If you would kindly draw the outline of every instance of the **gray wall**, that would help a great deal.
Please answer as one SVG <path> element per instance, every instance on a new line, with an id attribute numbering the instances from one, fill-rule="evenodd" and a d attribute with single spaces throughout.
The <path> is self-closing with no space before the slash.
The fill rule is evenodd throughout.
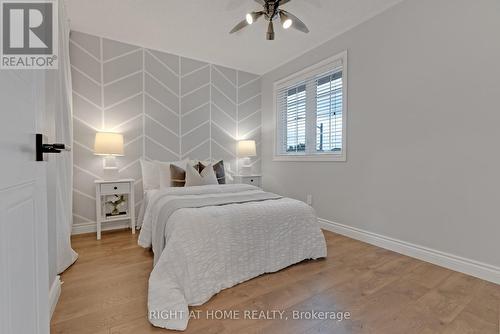
<path id="1" fill-rule="evenodd" d="M 236 139 L 256 139 L 260 154 L 261 96 L 261 79 L 256 75 L 119 42 L 73 31 L 71 35 L 70 51 L 72 67 L 74 116 L 74 226 L 88 225 L 95 221 L 94 179 L 103 177 L 102 158 L 93 155 L 93 144 L 95 132 L 99 130 L 116 131 L 124 134 L 125 144 L 125 156 L 118 158 L 121 177 L 136 179 L 136 207 L 142 202 L 142 185 L 139 158 L 172 161 L 186 158 L 195 159 L 222 159 L 236 171 Z M 260 172 L 260 156 L 252 160 L 255 172 Z"/>
<path id="2" fill-rule="evenodd" d="M 265 188 L 305 201 L 306 194 L 313 194 L 313 206 L 322 218 L 500 267 L 500 153 L 499 149 L 500 137 L 500 2 L 496 0 L 408 0 L 267 74 L 262 77 L 263 105 L 262 164 Z M 348 50 L 348 98 L 347 163 L 313 163 L 273 162 L 272 82 L 346 49 Z"/>

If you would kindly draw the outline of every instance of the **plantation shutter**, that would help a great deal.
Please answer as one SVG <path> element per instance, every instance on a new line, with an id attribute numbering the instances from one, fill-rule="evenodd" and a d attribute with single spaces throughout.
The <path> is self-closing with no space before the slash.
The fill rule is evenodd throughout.
<path id="1" fill-rule="evenodd" d="M 298 75 L 294 78 L 280 83 L 275 89 L 277 117 L 276 156 L 317 156 L 344 155 L 344 130 L 345 125 L 344 104 L 344 61 L 340 60 L 318 67 L 313 70 Z"/>
<path id="2" fill-rule="evenodd" d="M 278 108 L 280 111 L 282 128 L 281 129 L 281 141 L 280 145 L 282 152 L 295 153 L 305 151 L 306 137 L 306 85 L 302 83 L 290 88 L 284 88 L 278 92 Z"/>
<path id="3" fill-rule="evenodd" d="M 342 134 L 343 123 L 342 118 L 343 102 L 342 71 L 336 71 L 323 76 L 316 80 L 316 152 L 338 152 L 342 150 Z"/>

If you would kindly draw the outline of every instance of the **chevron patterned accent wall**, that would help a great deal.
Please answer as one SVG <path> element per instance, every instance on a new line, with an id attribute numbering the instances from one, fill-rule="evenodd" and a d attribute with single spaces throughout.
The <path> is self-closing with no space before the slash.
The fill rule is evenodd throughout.
<path id="1" fill-rule="evenodd" d="M 70 54 L 72 67 L 74 128 L 74 231 L 88 231 L 95 226 L 95 197 L 94 180 L 103 177 L 102 158 L 93 155 L 93 142 L 96 131 L 112 131 L 124 133 L 125 156 L 118 159 L 120 177 L 135 179 L 136 212 L 138 212 L 143 196 L 139 159 L 170 161 L 187 158 L 205 160 L 224 160 L 235 173 L 238 169 L 236 143 L 238 139 L 254 139 L 257 144 L 258 156 L 252 160 L 254 172 L 260 172 L 261 92 L 260 76 L 228 68 L 78 32 L 72 30 L 70 42 Z"/>

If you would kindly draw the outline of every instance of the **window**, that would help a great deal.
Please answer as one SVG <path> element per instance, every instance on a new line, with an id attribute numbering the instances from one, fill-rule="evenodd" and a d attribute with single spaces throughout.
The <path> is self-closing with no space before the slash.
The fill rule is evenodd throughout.
<path id="1" fill-rule="evenodd" d="M 328 59 L 291 77 L 275 83 L 276 111 L 276 137 L 275 160 L 285 160 L 345 161 L 345 148 L 346 105 L 345 101 L 346 91 L 346 74 L 347 62 L 346 51 L 340 55 Z"/>

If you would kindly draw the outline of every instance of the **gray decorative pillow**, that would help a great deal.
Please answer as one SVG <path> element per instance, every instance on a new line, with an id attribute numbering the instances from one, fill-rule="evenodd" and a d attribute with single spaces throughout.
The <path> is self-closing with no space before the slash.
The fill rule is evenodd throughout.
<path id="1" fill-rule="evenodd" d="M 185 186 L 186 178 L 186 172 L 184 169 L 173 164 L 170 164 L 170 175 L 171 187 L 183 187 Z"/>
<path id="2" fill-rule="evenodd" d="M 213 165 L 213 168 L 217 178 L 218 183 L 221 184 L 226 184 L 225 171 L 223 160 L 220 160 L 220 161 Z M 198 162 L 198 164 L 194 166 L 197 170 L 201 173 L 206 166 L 201 162 Z"/>

